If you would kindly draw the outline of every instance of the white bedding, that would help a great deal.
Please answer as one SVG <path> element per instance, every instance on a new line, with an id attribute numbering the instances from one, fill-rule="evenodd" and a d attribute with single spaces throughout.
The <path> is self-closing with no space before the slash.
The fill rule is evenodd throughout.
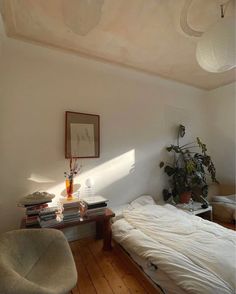
<path id="1" fill-rule="evenodd" d="M 236 267 L 236 233 L 218 225 L 195 216 L 190 215 L 170 205 L 161 206 L 157 205 L 145 205 L 123 211 L 124 218 L 117 221 L 112 225 L 113 235 L 117 242 L 121 243 L 123 247 L 141 257 L 149 260 L 156 265 L 168 275 L 171 280 L 188 293 L 221 294 L 235 293 L 236 285 L 235 281 Z"/>
<path id="2" fill-rule="evenodd" d="M 139 265 L 145 273 L 157 286 L 160 289 L 161 293 L 168 294 L 186 294 L 187 292 L 183 290 L 179 287 L 168 277 L 166 273 L 159 268 L 153 265 L 151 262 L 140 257 L 138 255 L 126 250 L 130 256 L 135 262 L 135 263 Z"/>

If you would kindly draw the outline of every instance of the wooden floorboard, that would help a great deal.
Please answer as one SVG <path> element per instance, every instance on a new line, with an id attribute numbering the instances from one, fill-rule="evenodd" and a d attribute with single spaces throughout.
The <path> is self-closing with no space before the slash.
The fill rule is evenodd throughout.
<path id="1" fill-rule="evenodd" d="M 220 225 L 232 230 L 236 231 L 236 224 L 234 223 L 229 223 L 223 222 L 216 220 L 214 220 L 214 222 L 219 224 Z"/>
<path id="2" fill-rule="evenodd" d="M 93 284 L 91 280 L 88 272 L 82 260 L 79 249 L 78 244 L 74 243 L 71 244 L 71 245 L 77 269 L 78 276 L 77 289 L 72 291 L 74 293 L 72 294 L 77 294 L 77 292 L 81 294 L 86 293 L 91 294 L 95 294 L 97 293 Z"/>
<path id="3" fill-rule="evenodd" d="M 88 239 L 71 242 L 70 244 L 77 268 L 78 276 L 77 286 L 72 290 L 72 294 L 148 294 L 161 293 L 153 287 L 138 271 L 132 262 L 126 257 L 124 253 L 116 248 L 110 251 L 102 251 L 102 242 Z"/>
<path id="4" fill-rule="evenodd" d="M 123 250 L 121 250 L 119 246 L 118 244 L 115 248 L 114 246 L 114 253 L 117 259 L 123 262 L 125 268 L 130 270 L 135 278 L 136 278 L 148 294 L 151 294 L 162 293 L 161 291 L 156 289 L 144 275 L 142 270 L 136 265 L 137 266 L 134 266 L 135 262 L 131 262 L 130 259 L 128 259 L 126 254 L 124 254 Z"/>
<path id="5" fill-rule="evenodd" d="M 108 282 L 110 287 L 115 294 L 130 294 L 130 292 L 124 283 L 122 279 L 118 273 L 113 267 L 111 261 L 111 257 L 110 259 L 109 253 L 107 254 L 102 250 L 101 245 L 103 244 L 96 242 L 94 242 L 89 244 L 89 248 L 100 269 L 103 273 L 105 277 Z"/>

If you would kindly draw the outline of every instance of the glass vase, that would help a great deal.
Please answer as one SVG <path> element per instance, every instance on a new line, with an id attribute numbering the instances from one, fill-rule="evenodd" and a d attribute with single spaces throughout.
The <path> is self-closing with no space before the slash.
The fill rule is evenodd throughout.
<path id="1" fill-rule="evenodd" d="M 66 186 L 67 200 L 72 200 L 73 198 L 73 178 L 66 178 Z"/>

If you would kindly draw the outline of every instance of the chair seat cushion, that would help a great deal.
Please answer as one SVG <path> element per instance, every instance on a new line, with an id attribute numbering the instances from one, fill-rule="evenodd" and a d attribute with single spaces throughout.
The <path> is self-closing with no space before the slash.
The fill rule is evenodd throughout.
<path id="1" fill-rule="evenodd" d="M 9 294 L 64 294 L 69 292 L 75 285 L 77 281 L 77 273 L 72 254 L 67 241 L 62 232 L 54 229 L 29 229 L 25 230 L 12 231 L 4 234 L 0 237 L 0 293 Z"/>

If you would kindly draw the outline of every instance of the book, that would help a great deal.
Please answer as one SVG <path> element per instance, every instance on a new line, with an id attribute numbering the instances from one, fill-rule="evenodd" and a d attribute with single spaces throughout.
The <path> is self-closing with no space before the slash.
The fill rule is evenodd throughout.
<path id="1" fill-rule="evenodd" d="M 43 211 L 43 209 L 48 207 L 48 204 L 43 204 L 41 205 L 37 205 L 31 206 L 26 208 L 26 215 L 29 216 L 37 215 L 39 214 L 42 209 Z"/>
<path id="2" fill-rule="evenodd" d="M 90 196 L 88 197 L 83 197 L 82 200 L 88 205 L 93 205 L 101 203 L 105 203 L 109 201 L 105 198 L 101 196 Z"/>
<path id="3" fill-rule="evenodd" d="M 80 214 L 78 211 L 77 214 L 63 216 L 63 222 L 66 223 L 78 221 L 80 220 Z"/>
<path id="4" fill-rule="evenodd" d="M 88 214 L 99 212 L 105 212 L 106 208 L 107 207 L 102 207 L 98 208 L 89 209 L 85 212 Z"/>
<path id="5" fill-rule="evenodd" d="M 70 200 L 68 200 L 65 198 L 66 199 L 62 198 L 64 199 L 60 199 L 60 202 L 64 205 L 72 205 L 79 202 L 79 198 L 74 198 Z"/>
<path id="6" fill-rule="evenodd" d="M 37 216 L 27 216 L 25 220 L 25 223 L 26 227 L 37 226 L 35 227 L 39 226 L 39 217 Z"/>
<path id="7" fill-rule="evenodd" d="M 42 204 L 32 205 L 26 207 L 27 211 L 36 210 L 48 207 L 48 204 L 46 203 Z"/>
<path id="8" fill-rule="evenodd" d="M 80 215 L 76 215 L 74 216 L 64 217 L 63 220 L 64 222 L 72 220 L 75 221 L 73 220 L 78 220 L 80 217 Z"/>
<path id="9" fill-rule="evenodd" d="M 26 215 L 28 216 L 32 216 L 39 215 L 40 211 L 41 210 L 34 210 L 30 211 L 26 211 Z"/>
<path id="10" fill-rule="evenodd" d="M 40 216 L 40 221 L 43 220 L 47 220 L 56 219 L 57 215 L 56 217 L 56 214 L 50 214 L 52 215 L 48 215 Z"/>
<path id="11" fill-rule="evenodd" d="M 79 204 L 79 199 L 77 198 L 70 200 L 65 199 L 61 199 L 60 201 L 64 208 L 65 207 L 69 207 L 78 206 Z"/>
<path id="12" fill-rule="evenodd" d="M 45 215 L 56 214 L 58 211 L 58 207 L 45 207 L 47 208 L 43 208 L 39 211 L 39 215 L 41 216 Z"/>
<path id="13" fill-rule="evenodd" d="M 42 219 L 39 223 L 42 228 L 51 228 L 56 227 L 61 224 L 60 223 L 57 219 L 52 219 L 50 220 L 46 220 L 48 221 L 43 220 Z"/>
<path id="14" fill-rule="evenodd" d="M 98 208 L 103 208 L 107 207 L 107 203 L 105 202 L 100 203 L 92 204 L 88 205 L 88 210 Z"/>
<path id="15" fill-rule="evenodd" d="M 21 207 L 31 208 L 31 207 L 39 205 L 42 205 L 52 202 L 52 200 L 41 200 L 43 201 L 39 201 L 36 203 L 21 204 L 18 203 L 18 206 Z"/>
<path id="16" fill-rule="evenodd" d="M 63 216 L 76 215 L 80 212 L 77 210 L 73 211 L 65 211 L 63 212 Z"/>

